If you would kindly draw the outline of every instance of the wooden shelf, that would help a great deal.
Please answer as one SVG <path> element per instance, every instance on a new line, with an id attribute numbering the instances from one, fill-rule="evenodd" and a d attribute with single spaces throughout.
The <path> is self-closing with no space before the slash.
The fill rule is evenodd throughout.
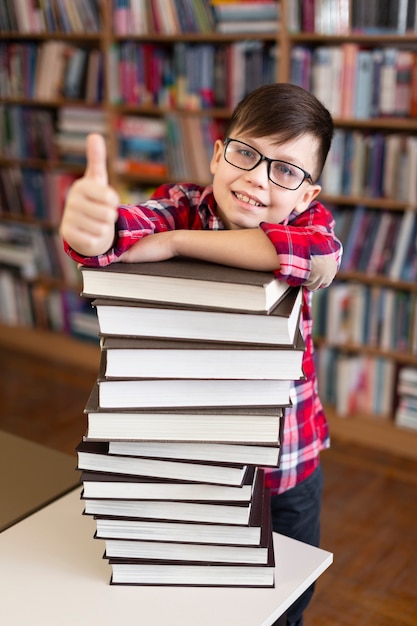
<path id="1" fill-rule="evenodd" d="M 397 33 L 366 33 L 353 30 L 348 33 L 335 35 L 329 34 L 319 34 L 307 32 L 299 33 L 292 33 L 288 36 L 292 44 L 302 43 L 316 45 L 325 43 L 329 45 L 334 44 L 340 44 L 350 42 L 354 42 L 362 44 L 369 44 L 369 46 L 376 46 L 382 44 L 413 44 L 417 43 L 417 38 L 416 33 L 409 32 L 401 34 Z"/>
<path id="2" fill-rule="evenodd" d="M 392 420 L 373 418 L 366 416 L 338 417 L 335 412 L 331 407 L 324 407 L 329 424 L 331 437 L 343 441 L 358 444 L 413 460 L 417 460 L 417 431 L 397 427 Z"/>
<path id="3" fill-rule="evenodd" d="M 403 201 L 398 201 L 394 199 L 366 197 L 360 196 L 349 196 L 331 195 L 321 191 L 319 198 L 319 200 L 329 204 L 345 205 L 352 206 L 361 204 L 367 207 L 380 210 L 399 211 L 404 211 L 407 207 L 407 203 Z"/>
<path id="4" fill-rule="evenodd" d="M 353 282 L 358 282 L 366 285 L 375 286 L 386 287 L 397 290 L 406 291 L 412 293 L 417 293 L 417 284 L 413 282 L 394 280 L 386 276 L 379 274 L 367 274 L 363 272 L 347 271 L 340 270 L 337 275 L 338 279 Z"/>

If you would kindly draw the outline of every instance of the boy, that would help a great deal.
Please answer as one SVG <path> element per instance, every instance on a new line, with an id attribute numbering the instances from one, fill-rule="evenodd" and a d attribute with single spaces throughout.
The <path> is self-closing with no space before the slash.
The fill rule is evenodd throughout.
<path id="1" fill-rule="evenodd" d="M 61 226 L 67 252 L 75 260 L 85 265 L 103 266 L 113 262 L 138 262 L 163 260 L 179 255 L 260 271 L 271 271 L 291 285 L 304 285 L 302 313 L 302 328 L 306 346 L 303 364 L 305 380 L 294 383 L 291 396 L 293 407 L 287 411 L 280 468 L 267 470 L 267 482 L 272 494 L 273 530 L 318 546 L 322 480 L 318 453 L 329 446 L 328 426 L 318 396 L 313 356 L 311 306 L 311 290 L 331 284 L 340 263 L 341 245 L 334 235 L 332 215 L 315 199 L 321 189 L 317 182 L 329 151 L 333 134 L 333 123 L 329 113 L 313 95 L 291 84 L 269 84 L 255 90 L 236 107 L 227 129 L 225 141 L 216 140 L 211 165 L 213 185 L 205 188 L 194 184 L 162 185 L 143 206 L 118 206 L 117 194 L 107 184 L 104 141 L 95 134 L 87 140 L 87 169 L 83 178 L 75 182 L 68 195 Z M 302 625 L 302 614 L 313 593 L 311 588 L 288 610 L 288 625 Z"/>

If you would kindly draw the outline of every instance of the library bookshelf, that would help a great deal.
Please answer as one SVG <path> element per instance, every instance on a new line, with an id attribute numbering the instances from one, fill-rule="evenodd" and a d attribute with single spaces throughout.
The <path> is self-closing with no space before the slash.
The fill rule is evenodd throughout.
<path id="1" fill-rule="evenodd" d="M 350 222 L 346 215 L 355 213 L 358 206 L 373 214 L 375 230 L 381 215 L 402 217 L 417 210 L 416 190 L 411 188 L 408 174 L 401 171 L 407 194 L 391 185 L 399 170 L 390 171 L 391 186 L 387 186 L 385 170 L 378 170 L 381 151 L 391 151 L 409 172 L 417 152 L 417 103 L 412 100 L 412 80 L 417 80 L 417 38 L 415 1 L 408 0 L 408 22 L 398 15 L 388 16 L 391 21 L 383 31 L 375 32 L 358 9 L 359 0 L 328 3 L 349 10 L 311 17 L 307 3 L 278 0 L 275 28 L 248 32 L 219 32 L 213 23 L 197 22 L 190 30 L 174 18 L 175 2 L 148 1 L 148 7 L 164 6 L 172 21 L 153 23 L 150 28 L 134 30 L 141 20 L 128 12 L 135 2 L 116 3 L 87 0 L 77 4 L 84 12 L 60 15 L 61 3 L 53 3 L 54 14 L 33 16 L 29 23 L 19 15 L 0 16 L 0 49 L 14 71 L 0 90 L 1 129 L 7 123 L 15 134 L 0 133 L 0 230 L 19 242 L 22 256 L 9 267 L 6 259 L 0 259 L 0 300 L 10 303 L 0 307 L 0 344 L 52 358 L 62 353 L 72 363 L 97 368 L 98 347 L 71 336 L 71 314 L 85 315 L 91 307 L 79 297 L 79 278 L 72 263 L 62 255 L 57 229 L 67 188 L 83 171 L 83 137 L 93 128 L 107 137 L 109 178 L 125 201 L 137 201 L 160 183 L 180 179 L 208 184 L 210 149 L 205 136 L 219 136 L 236 100 L 258 84 L 243 81 L 254 74 L 241 60 L 248 57 L 263 70 L 264 81 L 293 81 L 316 93 L 333 113 L 338 137 L 323 175 L 321 200 L 335 211 L 336 221 Z M 417 457 L 417 433 L 395 427 L 392 404 L 382 417 L 359 409 L 348 417 L 341 417 L 332 394 L 323 393 L 333 435 L 409 456 Z M 336 343 L 318 324 L 317 337 L 318 355 L 327 350 L 351 357 L 385 358 L 390 362 L 393 382 L 402 366 L 417 367 L 417 333 L 400 345 L 360 335 L 341 335 Z M 382 102 L 353 102 L 349 111 L 332 99 L 339 90 L 330 68 L 342 75 L 343 62 L 365 51 L 364 61 L 391 64 L 384 75 L 388 88 Z M 414 279 L 377 271 L 372 273 L 365 266 L 340 269 L 338 286 L 359 285 L 367 298 L 377 289 L 390 291 L 391 309 L 400 309 L 394 294 L 400 294 L 407 302 L 408 327 L 417 329 L 417 292 Z M 154 130 L 154 150 L 135 163 L 128 133 L 145 134 Z M 360 157 L 377 165 L 368 169 L 370 179 L 349 180 L 348 163 L 365 163 L 348 152 L 357 140 Z M 213 83 L 192 88 L 183 71 L 193 56 L 207 79 L 215 67 Z M 399 51 L 411 54 L 401 55 L 402 77 L 408 76 L 397 100 L 392 101 Z M 201 167 L 197 170 L 179 149 L 198 145 Z M 34 273 L 32 259 L 25 256 L 34 245 L 45 253 Z M 329 314 L 329 297 L 319 296 L 319 306 Z M 31 127 L 35 129 L 26 142 L 20 130 Z M 392 137 L 404 147 L 387 147 Z M 344 172 L 333 169 L 345 159 Z M 398 241 L 393 235 L 390 244 L 392 250 Z M 33 80 L 29 80 L 27 68 L 32 68 Z M 155 80 L 149 82 L 149 67 Z"/>

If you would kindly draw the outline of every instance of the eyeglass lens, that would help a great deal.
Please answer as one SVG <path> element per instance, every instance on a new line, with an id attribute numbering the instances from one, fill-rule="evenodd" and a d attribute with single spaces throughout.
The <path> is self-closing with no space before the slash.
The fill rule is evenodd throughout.
<path id="1" fill-rule="evenodd" d="M 262 156 L 258 151 L 246 144 L 235 140 L 229 140 L 226 146 L 225 153 L 225 158 L 227 162 L 243 170 L 250 170 L 255 168 L 262 160 Z M 272 182 L 287 189 L 294 190 L 298 188 L 305 179 L 304 171 L 294 165 L 278 160 L 270 160 L 269 177 Z"/>

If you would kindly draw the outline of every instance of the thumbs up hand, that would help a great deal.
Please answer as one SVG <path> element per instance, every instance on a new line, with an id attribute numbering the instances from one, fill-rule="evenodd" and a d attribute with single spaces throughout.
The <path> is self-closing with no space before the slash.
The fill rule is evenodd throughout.
<path id="1" fill-rule="evenodd" d="M 108 177 L 106 163 L 106 149 L 104 139 L 101 135 L 91 134 L 87 137 L 86 148 L 87 166 L 83 177 L 73 183 L 67 196 L 60 228 L 61 235 L 73 249 L 83 256 L 96 256 L 107 252 L 112 245 L 115 233 L 114 226 L 118 216 L 117 208 L 120 202 L 117 193 L 108 184 Z"/>

